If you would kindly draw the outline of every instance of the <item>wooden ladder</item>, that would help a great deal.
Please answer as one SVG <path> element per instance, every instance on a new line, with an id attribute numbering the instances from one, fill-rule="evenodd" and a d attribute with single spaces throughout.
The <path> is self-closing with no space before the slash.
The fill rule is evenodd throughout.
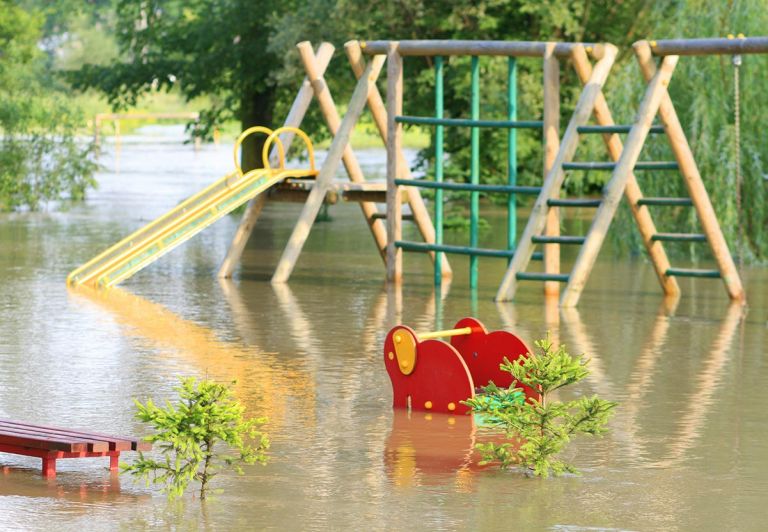
<path id="1" fill-rule="evenodd" d="M 577 304 L 606 236 L 622 195 L 626 197 L 665 295 L 677 296 L 680 292 L 676 277 L 722 278 L 729 297 L 734 300 L 744 300 L 744 293 L 740 279 L 667 89 L 679 57 L 675 55 L 664 56 L 658 69 L 652 58 L 650 46 L 646 41 L 639 41 L 634 47 L 647 87 L 634 123 L 630 125 L 615 125 L 601 90 L 605 77 L 596 76 L 600 63 L 593 70 L 585 56 L 574 53 L 574 66 L 585 87 L 563 138 L 552 168 L 548 173 L 512 261 L 499 288 L 496 299 L 500 301 L 513 299 L 518 281 L 529 280 L 567 283 L 560 300 L 561 306 L 570 307 Z M 634 175 L 634 170 L 679 170 L 689 191 L 689 198 L 644 198 Z M 526 272 L 535 244 L 580 245 L 581 249 L 570 274 L 550 271 L 542 273 Z M 589 232 L 584 236 L 547 235 L 545 229 L 549 209 L 561 207 L 597 207 Z M 565 199 L 559 197 L 566 172 L 570 170 L 604 170 L 613 172 L 600 199 Z M 663 246 L 664 242 L 708 242 L 718 266 L 716 270 L 672 268 Z M 666 233 L 657 231 L 649 210 L 650 206 L 695 206 L 703 233 Z M 576 162 L 572 160 L 581 134 L 601 133 L 613 162 Z M 637 161 L 650 133 L 666 133 L 676 161 Z M 591 112 L 599 125 L 586 125 Z M 622 147 L 619 133 L 628 133 L 626 144 Z M 652 124 L 658 114 L 662 125 Z M 598 81 L 597 93 L 589 89 Z"/>

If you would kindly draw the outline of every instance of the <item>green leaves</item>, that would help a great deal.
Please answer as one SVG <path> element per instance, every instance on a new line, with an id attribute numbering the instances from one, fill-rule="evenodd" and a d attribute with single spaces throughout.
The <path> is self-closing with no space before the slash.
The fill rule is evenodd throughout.
<path id="1" fill-rule="evenodd" d="M 97 166 L 92 157 L 93 146 L 76 138 L 76 128 L 83 123 L 82 116 L 72 106 L 51 76 L 44 56 L 38 48 L 42 16 L 19 9 L 15 2 L 0 0 L 0 212 L 23 208 L 37 209 L 44 202 L 61 199 L 79 200 L 83 198 L 87 189 L 96 185 L 93 174 Z"/>
<path id="2" fill-rule="evenodd" d="M 569 472 L 576 473 L 575 467 L 557 458 L 574 436 L 579 434 L 600 435 L 606 431 L 605 426 L 617 403 L 603 400 L 595 396 L 581 398 L 567 402 L 553 401 L 549 397 L 553 391 L 582 380 L 588 375 L 587 362 L 583 357 L 572 357 L 562 345 L 555 349 L 550 339 L 546 338 L 534 343 L 539 350 L 513 362 L 506 360 L 500 368 L 512 374 L 516 380 L 538 390 L 542 396 L 540 401 L 535 399 L 519 400 L 521 389 L 506 390 L 498 388 L 492 383 L 484 389 L 484 393 L 465 402 L 475 411 L 481 414 L 485 424 L 503 430 L 512 443 L 490 443 L 477 445 L 485 463 L 498 462 L 502 468 L 517 466 L 525 468 L 532 475 L 545 477 Z"/>
<path id="3" fill-rule="evenodd" d="M 205 499 L 209 481 L 222 470 L 231 469 L 242 475 L 242 464 L 266 463 L 269 440 L 260 430 L 267 418 L 244 419 L 244 407 L 235 400 L 229 386 L 207 380 L 198 381 L 193 378 L 184 378 L 176 389 L 179 401 L 175 404 L 166 401 L 165 406 L 157 406 L 150 398 L 145 404 L 135 401 L 137 408 L 136 418 L 151 425 L 155 430 L 155 434 L 146 438 L 160 453 L 160 458 L 150 458 L 139 452 L 139 459 L 129 465 L 123 465 L 123 471 L 151 482 L 164 485 L 164 490 L 171 499 L 183 495 L 191 481 L 200 482 L 200 498 Z"/>

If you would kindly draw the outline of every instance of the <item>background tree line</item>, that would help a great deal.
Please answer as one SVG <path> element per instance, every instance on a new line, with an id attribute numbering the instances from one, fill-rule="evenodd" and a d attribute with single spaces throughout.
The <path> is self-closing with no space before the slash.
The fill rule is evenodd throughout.
<path id="1" fill-rule="evenodd" d="M 234 119 L 243 128 L 258 124 L 277 126 L 282 122 L 303 74 L 294 46 L 299 40 L 330 41 L 340 48 L 347 39 L 449 39 L 609 41 L 622 50 L 605 92 L 617 120 L 628 123 L 636 112 L 643 85 L 630 45 L 639 38 L 712 37 L 741 32 L 758 36 L 768 25 L 764 0 L 709 2 L 705 0 L 485 0 L 476 2 L 408 0 L 289 0 L 280 2 L 269 0 L 115 0 L 63 1 L 53 10 L 45 2 L 0 0 L 33 13 L 42 11 L 41 38 L 54 45 L 71 42 L 77 33 L 90 33 L 91 43 L 100 41 L 93 28 L 102 28 L 102 45 L 57 67 L 74 88 L 101 90 L 116 108 L 133 106 L 142 95 L 156 91 L 177 91 L 186 99 L 208 96 L 200 134 L 209 136 L 214 126 Z M 765 180 L 768 146 L 759 125 L 768 108 L 768 92 L 764 91 L 767 56 L 745 56 L 741 69 L 742 93 L 741 189 L 737 187 L 734 142 L 733 72 L 729 57 L 682 58 L 670 90 L 729 240 L 742 256 L 764 259 L 768 253 L 768 185 Z M 419 115 L 431 114 L 434 105 L 432 63 L 427 58 L 406 61 L 405 113 Z M 482 60 L 481 91 L 483 118 L 502 118 L 506 114 L 504 61 Z M 469 58 L 449 58 L 446 68 L 446 116 L 469 116 Z M 540 60 L 520 60 L 518 116 L 534 119 L 542 115 Z M 482 179 L 489 182 L 503 180 L 506 173 L 506 135 L 504 131 L 482 130 Z M 541 181 L 541 147 L 538 133 L 519 133 L 519 181 L 526 185 Z M 467 176 L 469 131 L 453 128 L 446 130 L 447 177 L 461 181 Z M 338 53 L 325 76 L 338 103 L 344 104 L 355 84 L 342 52 Z M 641 186 L 648 195 L 684 195 L 682 181 L 661 174 L 642 176 Z M 568 64 L 563 64 L 562 124 L 567 123 L 580 88 Z M 569 192 L 597 194 L 608 176 L 604 172 L 569 176 Z M 696 225 L 691 208 L 655 213 L 659 226 L 669 229 Z M 606 154 L 596 138 L 577 154 L 580 160 L 606 160 Z M 317 138 L 327 134 L 314 106 L 304 126 Z M 664 159 L 670 156 L 663 137 L 647 148 L 647 159 Z M 623 241 L 630 252 L 641 249 L 636 231 Z M 432 149 L 423 150 L 421 162 L 428 174 Z M 618 219 L 625 230 L 631 223 L 625 209 Z M 105 57 L 106 41 L 114 45 L 113 57 Z"/>

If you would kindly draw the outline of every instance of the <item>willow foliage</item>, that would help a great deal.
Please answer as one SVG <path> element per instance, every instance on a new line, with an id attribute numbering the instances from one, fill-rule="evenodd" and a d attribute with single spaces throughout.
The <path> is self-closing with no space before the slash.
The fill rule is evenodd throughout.
<path id="1" fill-rule="evenodd" d="M 740 168 L 737 164 L 734 69 L 731 56 L 682 56 L 671 81 L 669 90 L 720 223 L 733 253 L 745 259 L 768 260 L 768 142 L 764 132 L 768 109 L 768 55 L 743 55 L 740 70 Z M 654 39 L 716 37 L 731 34 L 762 35 L 768 25 L 768 11 L 763 0 L 712 2 L 701 0 L 667 0 L 655 3 L 649 15 Z M 615 114 L 623 121 L 631 120 L 644 90 L 639 68 L 631 53 L 627 56 L 609 78 L 606 94 Z M 637 177 L 646 196 L 688 196 L 682 178 L 671 172 L 659 172 L 656 176 L 644 171 Z M 652 213 L 660 231 L 681 232 L 699 232 L 699 225 L 692 208 L 658 208 Z M 646 146 L 642 159 L 669 160 L 671 155 L 665 136 L 659 135 Z M 633 225 L 628 209 L 623 208 L 615 231 L 627 235 L 627 226 Z M 630 249 L 637 250 L 642 246 L 637 231 L 631 231 Z M 692 253 L 703 248 L 700 244 L 689 248 Z M 742 176 L 740 191 L 737 177 L 739 170 Z"/>

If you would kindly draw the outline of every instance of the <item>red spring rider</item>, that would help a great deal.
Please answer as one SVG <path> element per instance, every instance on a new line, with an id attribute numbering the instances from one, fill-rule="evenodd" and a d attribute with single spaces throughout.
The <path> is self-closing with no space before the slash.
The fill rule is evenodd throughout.
<path id="1" fill-rule="evenodd" d="M 522 387 L 526 396 L 539 398 L 539 394 L 532 389 L 515 381 L 510 373 L 501 370 L 500 366 L 506 358 L 512 361 L 524 356 L 531 351 L 517 336 L 506 331 L 488 332 L 481 322 L 473 318 L 463 318 L 450 330 L 417 334 L 409 327 L 402 325 L 395 326 L 387 335 L 384 347 L 384 361 L 393 386 L 393 407 L 424 411 L 460 414 L 468 412 L 469 408 L 462 403 L 491 381 L 501 388 Z M 450 337 L 450 343 L 436 338 Z"/>

